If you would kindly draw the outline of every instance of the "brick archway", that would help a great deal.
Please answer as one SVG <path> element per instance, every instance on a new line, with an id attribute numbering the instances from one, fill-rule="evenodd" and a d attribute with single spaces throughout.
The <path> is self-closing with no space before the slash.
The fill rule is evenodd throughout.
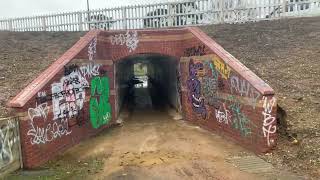
<path id="1" fill-rule="evenodd" d="M 126 31 L 91 31 L 83 37 L 69 50 L 7 104 L 16 114 L 21 117 L 20 125 L 23 159 L 25 167 L 35 167 L 48 160 L 57 154 L 87 137 L 97 133 L 115 123 L 117 117 L 116 100 L 117 102 L 116 70 L 115 65 L 119 60 L 132 55 L 152 53 L 166 55 L 179 60 L 179 69 L 181 90 L 182 110 L 184 119 L 221 134 L 228 136 L 240 144 L 256 152 L 265 152 L 271 150 L 276 144 L 276 102 L 273 89 L 205 34 L 199 28 L 184 28 L 177 29 Z M 63 127 L 58 129 L 52 129 L 52 127 Z"/>

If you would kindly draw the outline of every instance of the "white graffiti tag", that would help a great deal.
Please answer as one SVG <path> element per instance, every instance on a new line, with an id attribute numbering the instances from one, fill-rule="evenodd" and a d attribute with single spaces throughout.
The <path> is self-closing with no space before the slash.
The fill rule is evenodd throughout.
<path id="1" fill-rule="evenodd" d="M 90 43 L 88 47 L 88 56 L 90 61 L 93 61 L 95 59 L 96 53 L 97 38 L 96 36 Z"/>
<path id="2" fill-rule="evenodd" d="M 122 34 L 111 36 L 111 41 L 112 45 L 126 45 L 130 52 L 134 51 L 137 47 L 139 42 L 138 35 L 137 31 L 134 31 L 130 33 L 130 31 L 127 31 L 126 34 Z"/>
<path id="3" fill-rule="evenodd" d="M 216 118 L 219 123 L 223 123 L 227 124 L 231 123 L 231 115 L 230 111 L 226 108 L 225 104 L 223 104 L 223 108 L 221 111 L 221 107 L 219 110 L 215 109 L 215 114 Z"/>
<path id="4" fill-rule="evenodd" d="M 231 93 L 236 93 L 240 95 L 241 96 L 249 98 L 247 100 L 247 101 L 255 110 L 256 104 L 260 96 L 260 94 L 249 82 L 244 79 L 242 79 L 237 76 L 232 76 L 230 79 L 230 85 L 231 83 L 230 90 L 231 88 Z"/>
<path id="5" fill-rule="evenodd" d="M 29 117 L 33 124 L 33 120 L 35 117 L 39 117 L 44 119 L 45 120 L 46 120 L 48 115 L 49 109 L 47 105 L 47 103 L 43 103 L 38 106 L 36 104 L 36 108 L 30 108 L 28 109 L 28 113 Z"/>
<path id="6" fill-rule="evenodd" d="M 71 118 L 78 114 L 78 111 L 82 109 L 85 97 L 85 87 L 89 87 L 88 81 L 83 77 L 79 71 L 73 71 L 73 72 L 66 76 L 62 77 L 59 83 L 53 83 L 52 86 L 52 101 L 54 120 L 61 118 Z"/>
<path id="7" fill-rule="evenodd" d="M 99 74 L 99 69 L 101 66 L 100 64 L 90 63 L 85 66 L 80 67 L 81 74 L 85 77 L 90 78 L 93 76 L 98 76 Z"/>
<path id="8" fill-rule="evenodd" d="M 28 136 L 31 136 L 31 143 L 32 145 L 37 144 L 45 144 L 54 140 L 55 139 L 60 138 L 65 135 L 65 136 L 71 134 L 71 129 L 69 132 L 68 125 L 68 120 L 66 119 L 62 119 L 61 122 L 56 121 L 52 123 L 47 124 L 47 126 L 45 127 L 38 127 L 31 123 L 31 128 L 27 133 Z"/>
<path id="9" fill-rule="evenodd" d="M 263 101 L 263 106 L 264 110 L 262 113 L 264 118 L 262 130 L 263 130 L 264 137 L 268 138 L 267 139 L 267 142 L 268 146 L 269 146 L 274 143 L 274 139 L 270 139 L 270 134 L 274 134 L 275 133 L 277 128 L 275 124 L 275 122 L 276 118 L 271 115 L 273 107 L 275 104 L 276 100 L 273 96 L 272 99 L 268 100 L 268 98 L 264 96 L 262 99 Z"/>

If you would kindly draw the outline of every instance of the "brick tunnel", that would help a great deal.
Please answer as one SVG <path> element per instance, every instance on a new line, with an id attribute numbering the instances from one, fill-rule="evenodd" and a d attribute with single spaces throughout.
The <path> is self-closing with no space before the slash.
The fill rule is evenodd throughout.
<path id="1" fill-rule="evenodd" d="M 116 31 L 90 31 L 62 56 L 58 59 L 15 97 L 7 105 L 12 109 L 13 114 L 20 117 L 20 133 L 24 168 L 30 168 L 37 167 L 62 152 L 86 138 L 96 134 L 118 122 L 122 110 L 137 108 L 147 109 L 151 107 L 159 109 L 169 107 L 181 114 L 184 120 L 232 139 L 239 144 L 257 153 L 270 151 L 276 144 L 276 100 L 273 89 L 198 28 L 190 27 L 177 29 Z M 145 68 L 142 74 L 136 75 L 135 65 Z M 140 100 L 135 97 L 145 97 Z M 148 98 L 145 93 L 149 94 Z"/>
<path id="2" fill-rule="evenodd" d="M 135 109 L 148 109 L 152 108 L 154 109 L 163 110 L 167 107 L 171 107 L 178 111 L 181 109 L 179 94 L 178 79 L 178 59 L 172 57 L 159 54 L 136 54 L 138 55 L 129 56 L 121 60 L 115 64 L 116 86 L 119 87 L 117 91 L 118 97 L 117 106 L 120 114 L 122 109 L 132 111 Z M 144 67 L 145 73 L 135 74 L 135 66 L 140 66 Z"/>

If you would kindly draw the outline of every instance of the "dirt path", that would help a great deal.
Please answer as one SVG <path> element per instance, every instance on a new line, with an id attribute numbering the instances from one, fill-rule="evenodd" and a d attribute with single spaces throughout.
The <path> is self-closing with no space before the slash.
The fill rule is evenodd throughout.
<path id="1" fill-rule="evenodd" d="M 150 111 L 136 111 L 125 119 L 123 126 L 113 128 L 106 130 L 98 136 L 87 140 L 72 148 L 52 162 L 44 166 L 50 170 L 52 176 L 44 175 L 36 176 L 41 178 L 54 179 L 126 179 L 130 180 L 147 179 L 163 180 L 174 179 L 205 179 L 236 180 L 285 179 L 283 180 L 301 179 L 288 173 L 280 172 L 267 163 L 241 147 L 221 137 L 180 120 L 174 120 L 165 112 L 149 110 Z M 27 176 L 12 176 L 13 179 L 19 177 L 27 178 Z M 254 161 L 246 162 L 247 157 L 255 160 Z M 235 163 L 243 158 L 242 164 Z M 36 177 L 28 175 L 31 179 Z"/>
<path id="2" fill-rule="evenodd" d="M 274 169 L 271 164 L 267 163 L 253 154 L 236 144 L 205 130 L 181 120 L 173 120 L 177 115 L 172 111 L 154 110 L 150 105 L 150 99 L 143 90 L 137 90 L 136 97 L 139 101 L 139 106 L 131 113 L 126 112 L 121 114 L 124 119 L 123 126 L 107 129 L 98 136 L 89 139 L 72 148 L 52 162 L 44 166 L 52 171 L 52 176 L 40 176 L 41 178 L 54 179 L 104 179 L 108 180 L 117 179 L 126 179 L 130 180 L 147 179 L 163 180 L 174 179 L 208 179 L 231 180 L 284 179 L 302 179 L 280 169 Z M 13 176 L 16 178 L 26 176 Z"/>

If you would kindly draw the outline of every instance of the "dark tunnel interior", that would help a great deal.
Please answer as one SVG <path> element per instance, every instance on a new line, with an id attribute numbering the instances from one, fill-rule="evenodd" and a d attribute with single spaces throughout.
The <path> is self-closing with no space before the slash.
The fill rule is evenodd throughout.
<path id="1" fill-rule="evenodd" d="M 116 79 L 118 95 L 118 110 L 117 114 L 121 113 L 122 110 L 126 109 L 130 112 L 138 109 L 143 110 L 153 109 L 154 110 L 164 110 L 169 107 L 179 111 L 180 107 L 180 100 L 178 90 L 178 76 L 177 72 L 178 62 L 176 58 L 158 54 L 136 54 L 138 55 L 129 56 L 116 62 Z"/>

